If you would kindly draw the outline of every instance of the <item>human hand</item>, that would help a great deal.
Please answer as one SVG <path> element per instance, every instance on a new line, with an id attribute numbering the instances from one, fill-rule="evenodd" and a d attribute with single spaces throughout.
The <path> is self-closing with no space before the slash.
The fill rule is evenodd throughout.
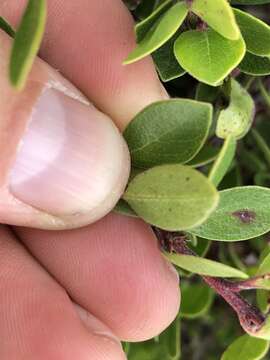
<path id="1" fill-rule="evenodd" d="M 105 215 L 121 195 L 127 180 L 129 168 L 128 152 L 121 137 L 106 114 L 122 129 L 133 116 L 147 104 L 165 97 L 150 58 L 125 68 L 120 64 L 134 45 L 132 21 L 121 0 L 79 0 L 75 1 L 49 0 L 49 12 L 47 30 L 41 53 L 42 58 L 75 84 L 103 113 L 72 98 L 79 96 L 76 90 L 55 71 L 40 61 L 36 62 L 26 89 L 18 94 L 11 89 L 7 81 L 6 70 L 10 41 L 4 33 L 0 32 L 0 105 L 1 129 L 0 136 L 1 160 L 0 219 L 2 223 L 25 226 L 1 227 L 0 243 L 0 360 L 71 360 L 75 359 L 108 360 L 125 359 L 118 340 L 138 341 L 153 337 L 167 327 L 177 314 L 180 296 L 177 275 L 161 256 L 151 229 L 140 220 L 110 214 L 96 223 L 77 230 L 58 230 L 85 225 Z M 11 0 L 0 4 L 0 13 L 16 25 L 26 0 Z"/>

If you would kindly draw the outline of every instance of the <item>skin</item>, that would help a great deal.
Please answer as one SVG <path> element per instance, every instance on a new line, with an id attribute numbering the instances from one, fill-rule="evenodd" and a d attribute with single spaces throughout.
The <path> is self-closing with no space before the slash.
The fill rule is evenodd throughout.
<path id="1" fill-rule="evenodd" d="M 2 223 L 25 225 L 9 227 L 3 225 L 0 229 L 0 358 L 4 360 L 69 360 L 73 359 L 110 360 L 126 359 L 118 340 L 140 341 L 153 337 L 166 328 L 177 315 L 180 301 L 178 278 L 172 268 L 161 256 L 153 233 L 149 227 L 140 220 L 125 217 L 111 213 L 95 223 L 79 229 L 50 231 L 37 229 L 50 228 L 47 215 L 39 214 L 37 210 L 19 203 L 13 203 L 4 180 L 7 176 L 26 122 L 26 114 L 34 107 L 41 87 L 29 85 L 23 95 L 14 94 L 4 79 L 5 60 L 0 61 L 0 90 L 6 100 L 0 110 L 1 126 L 14 135 L 14 145 L 10 144 L 6 139 L 0 137 L 0 149 L 5 161 L 0 163 L 0 203 L 6 202 L 6 206 L 0 206 L 0 216 Z M 48 0 L 49 12 L 46 36 L 41 51 L 41 57 L 50 65 L 60 70 L 65 77 L 77 86 L 96 107 L 113 119 L 119 128 L 123 129 L 135 114 L 151 102 L 165 98 L 166 94 L 159 82 L 150 58 L 124 68 L 121 63 L 135 44 L 132 19 L 120 0 L 79 0 L 75 1 L 57 0 Z M 15 27 L 26 2 L 21 0 L 9 0 L 0 3 L 0 11 Z M 52 69 L 37 63 L 30 77 L 42 85 L 48 75 L 59 76 Z M 73 218 L 61 223 L 62 228 L 67 228 L 70 220 L 74 228 L 92 220 L 83 220 L 80 216 L 77 220 Z M 1 33 L 1 58 L 7 59 L 9 44 Z M 22 121 L 15 123 L 10 120 L 15 108 Z M 36 229 L 25 227 L 30 222 Z"/>

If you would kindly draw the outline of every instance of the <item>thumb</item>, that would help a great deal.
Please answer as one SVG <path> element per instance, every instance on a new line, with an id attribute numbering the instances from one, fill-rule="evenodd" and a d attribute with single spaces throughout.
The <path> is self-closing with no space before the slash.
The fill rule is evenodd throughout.
<path id="1" fill-rule="evenodd" d="M 0 50 L 0 150 L 1 154 L 0 167 L 0 222 L 4 223 L 50 229 L 63 229 L 82 226 L 100 218 L 112 209 L 124 190 L 128 177 L 130 165 L 127 147 L 121 135 L 111 120 L 88 102 L 77 89 L 41 60 L 37 59 L 24 92 L 18 93 L 10 87 L 7 77 L 8 55 L 10 51 L 10 39 L 1 31 L 0 36 L 1 45 Z"/>

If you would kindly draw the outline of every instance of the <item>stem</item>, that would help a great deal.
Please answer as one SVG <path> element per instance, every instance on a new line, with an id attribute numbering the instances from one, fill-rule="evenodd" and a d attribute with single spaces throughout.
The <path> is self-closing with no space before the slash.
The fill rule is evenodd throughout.
<path id="1" fill-rule="evenodd" d="M 270 106 L 270 96 L 263 83 L 261 79 L 258 79 L 258 83 L 261 94 L 265 101 L 268 106 L 269 108 Z"/>
<path id="2" fill-rule="evenodd" d="M 263 325 L 265 321 L 265 317 L 263 315 L 258 309 L 247 302 L 239 293 L 241 290 L 254 288 L 253 279 L 249 279 L 245 281 L 233 282 L 221 278 L 206 276 L 202 276 L 203 280 L 231 306 L 237 314 L 241 325 L 248 333 L 256 333 Z M 160 242 L 162 249 L 169 252 L 173 252 L 186 255 L 197 256 L 192 250 L 190 250 L 186 244 L 185 236 L 180 233 L 171 233 L 155 228 L 156 235 Z"/>

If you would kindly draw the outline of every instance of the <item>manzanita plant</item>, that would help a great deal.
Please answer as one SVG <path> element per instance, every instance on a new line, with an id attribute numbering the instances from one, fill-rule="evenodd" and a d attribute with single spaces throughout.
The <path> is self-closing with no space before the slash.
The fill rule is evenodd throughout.
<path id="1" fill-rule="evenodd" d="M 269 0 L 125 0 L 136 21 L 135 32 L 138 44 L 123 62 L 123 67 L 152 54 L 156 68 L 172 99 L 153 103 L 138 113 L 123 132 L 133 161 L 129 185 L 114 210 L 127 216 L 139 217 L 151 225 L 166 259 L 175 265 L 181 277 L 182 304 L 178 317 L 168 329 L 155 339 L 139 344 L 124 344 L 129 360 L 160 360 L 197 359 L 248 360 L 263 359 L 267 353 L 270 342 L 270 253 L 269 237 L 270 229 L 270 97 L 269 93 L 270 53 Z M 46 20 L 46 0 L 29 0 L 20 25 L 15 32 L 5 19 L 0 18 L 0 27 L 15 39 L 10 61 L 10 82 L 18 91 L 23 88 L 41 42 Z M 241 295 L 244 290 L 250 290 L 245 297 Z M 237 325 L 233 310 L 240 321 Z"/>

